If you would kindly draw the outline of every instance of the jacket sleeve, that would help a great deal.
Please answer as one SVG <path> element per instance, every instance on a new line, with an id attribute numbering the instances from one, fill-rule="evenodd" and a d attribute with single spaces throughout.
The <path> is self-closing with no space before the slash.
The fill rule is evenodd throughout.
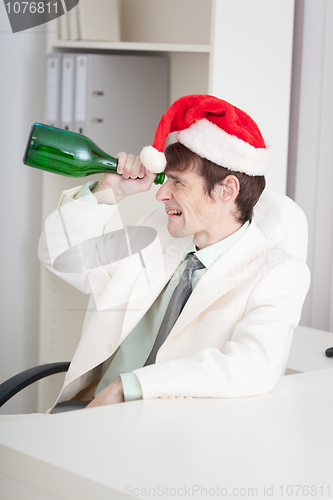
<path id="1" fill-rule="evenodd" d="M 302 307 L 310 282 L 309 270 L 303 262 L 294 260 L 280 263 L 271 270 L 256 286 L 249 297 L 244 317 L 236 326 L 230 340 L 225 345 L 224 349 L 208 348 L 185 358 L 163 362 L 138 369 L 133 372 L 138 378 L 142 388 L 143 398 L 182 396 L 203 397 L 240 397 L 257 395 L 269 392 L 276 384 L 284 371 L 289 352 L 293 330 L 299 322 Z"/>

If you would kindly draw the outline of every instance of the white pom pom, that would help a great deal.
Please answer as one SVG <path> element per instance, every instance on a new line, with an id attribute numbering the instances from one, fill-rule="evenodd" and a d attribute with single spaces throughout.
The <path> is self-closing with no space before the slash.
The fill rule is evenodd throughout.
<path id="1" fill-rule="evenodd" d="M 165 156 L 163 152 L 159 152 L 158 150 L 151 146 L 146 146 L 141 150 L 140 157 L 141 161 L 144 166 L 148 170 L 153 173 L 159 173 L 164 171 L 166 166 L 166 160 Z"/>

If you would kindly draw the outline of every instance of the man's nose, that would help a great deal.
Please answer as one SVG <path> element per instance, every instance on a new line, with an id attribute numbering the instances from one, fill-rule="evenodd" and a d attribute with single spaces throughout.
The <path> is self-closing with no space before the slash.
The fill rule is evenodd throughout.
<path id="1" fill-rule="evenodd" d="M 162 202 L 162 203 L 171 199 L 172 197 L 172 195 L 169 184 L 169 183 L 168 179 L 159 189 L 156 194 L 156 197 L 157 201 Z"/>

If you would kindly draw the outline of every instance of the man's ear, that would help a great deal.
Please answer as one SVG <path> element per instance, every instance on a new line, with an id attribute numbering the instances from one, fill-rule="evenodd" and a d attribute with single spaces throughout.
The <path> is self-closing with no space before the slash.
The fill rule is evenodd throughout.
<path id="1" fill-rule="evenodd" d="M 221 194 L 221 198 L 226 202 L 233 202 L 237 198 L 240 188 L 240 183 L 238 178 L 234 175 L 228 175 L 228 176 L 224 178 L 221 184 L 222 186 Z"/>

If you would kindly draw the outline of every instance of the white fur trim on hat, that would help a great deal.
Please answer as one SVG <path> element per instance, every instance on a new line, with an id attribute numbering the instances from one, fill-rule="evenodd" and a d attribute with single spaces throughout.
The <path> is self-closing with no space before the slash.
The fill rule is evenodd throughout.
<path id="1" fill-rule="evenodd" d="M 141 161 L 144 166 L 148 170 L 153 173 L 159 173 L 164 171 L 166 166 L 166 159 L 164 153 L 159 151 L 155 148 L 151 146 L 146 146 L 141 150 L 140 157 Z"/>
<path id="2" fill-rule="evenodd" d="M 199 155 L 219 165 L 234 171 L 242 172 L 252 176 L 257 175 L 265 175 L 269 170 L 271 155 L 271 149 L 269 146 L 265 148 L 256 148 L 235 136 L 229 134 L 219 127 L 205 118 L 194 122 L 189 128 L 182 130 L 177 133 L 177 140 L 189 149 Z"/>

